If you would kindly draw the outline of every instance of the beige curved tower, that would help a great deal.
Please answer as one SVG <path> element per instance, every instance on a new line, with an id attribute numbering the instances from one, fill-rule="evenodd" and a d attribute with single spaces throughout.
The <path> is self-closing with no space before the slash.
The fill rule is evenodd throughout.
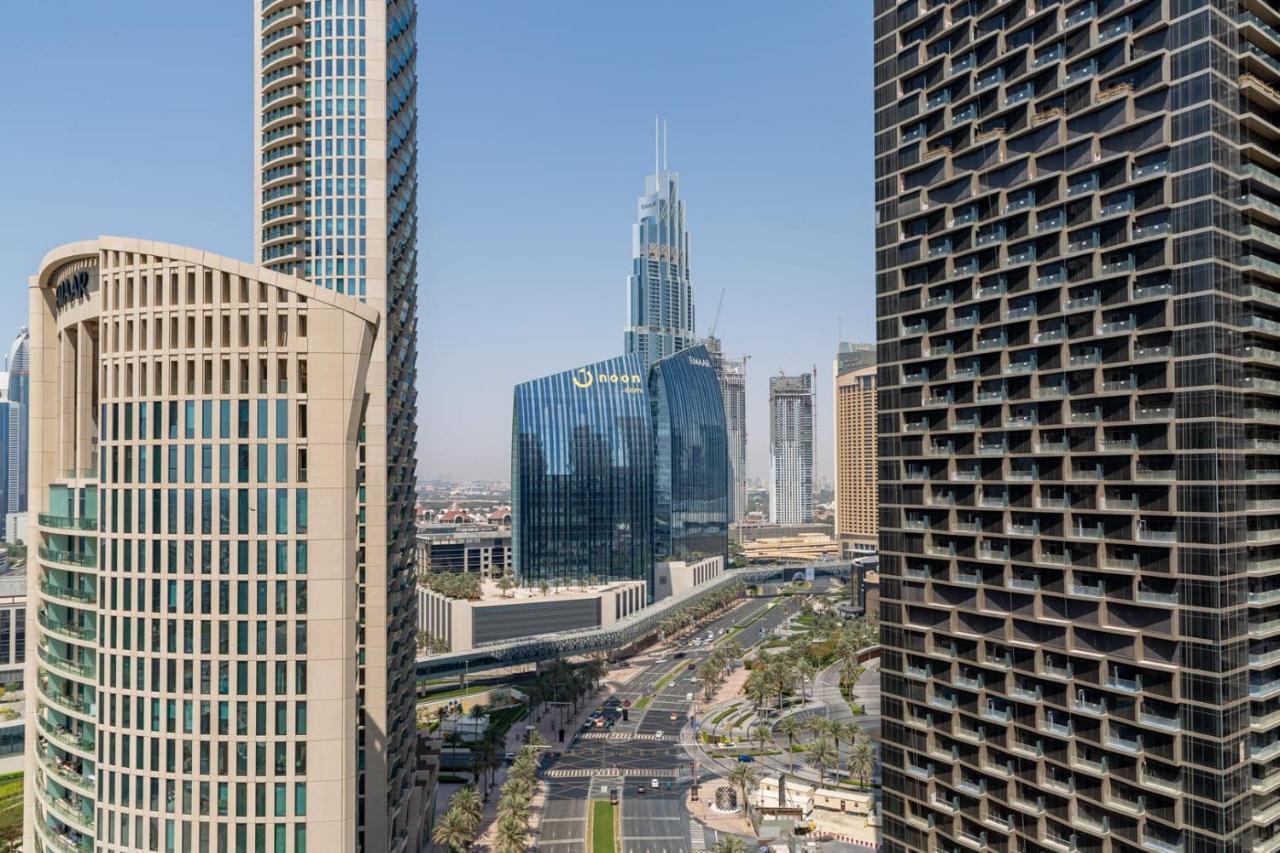
<path id="1" fill-rule="evenodd" d="M 355 547 L 359 417 L 379 322 L 377 311 L 289 276 L 194 250 L 108 236 L 51 251 L 30 283 L 32 380 L 31 478 L 32 604 L 36 654 L 29 656 L 27 850 L 191 850 L 286 851 L 351 849 L 356 835 Z"/>

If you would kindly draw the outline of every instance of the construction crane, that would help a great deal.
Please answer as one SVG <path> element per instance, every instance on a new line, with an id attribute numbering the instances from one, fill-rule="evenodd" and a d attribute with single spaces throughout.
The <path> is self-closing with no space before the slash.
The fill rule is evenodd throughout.
<path id="1" fill-rule="evenodd" d="M 714 337 L 722 307 L 725 294 L 725 289 L 722 288 L 719 298 L 716 311 L 707 337 Z"/>

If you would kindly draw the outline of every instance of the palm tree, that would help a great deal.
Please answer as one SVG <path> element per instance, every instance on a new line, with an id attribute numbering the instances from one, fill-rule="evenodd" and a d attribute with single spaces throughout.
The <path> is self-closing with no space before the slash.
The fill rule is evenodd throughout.
<path id="1" fill-rule="evenodd" d="M 445 845 L 455 853 L 460 853 L 467 850 L 474 839 L 474 830 L 468 824 L 466 816 L 459 811 L 450 808 L 433 830 L 433 839 L 436 843 Z"/>
<path id="2" fill-rule="evenodd" d="M 874 751 L 869 741 L 855 740 L 850 752 L 848 767 L 850 773 L 859 777 L 863 787 L 867 786 L 869 778 L 874 770 Z"/>
<path id="3" fill-rule="evenodd" d="M 805 722 L 805 727 L 816 737 L 830 736 L 832 723 L 828 718 L 820 716 L 815 716 L 808 718 Z"/>
<path id="4" fill-rule="evenodd" d="M 746 853 L 747 849 L 746 843 L 741 837 L 732 835 L 722 835 L 712 849 L 712 853 Z"/>
<path id="5" fill-rule="evenodd" d="M 755 668 L 747 678 L 743 688 L 743 694 L 752 701 L 756 709 L 760 708 L 772 692 L 767 673 L 763 668 Z"/>
<path id="6" fill-rule="evenodd" d="M 472 750 L 470 756 L 469 768 L 472 775 L 473 783 L 482 793 L 482 800 L 487 801 L 488 793 L 488 789 L 484 782 L 484 775 L 487 769 L 487 763 L 483 755 L 478 750 Z"/>
<path id="7" fill-rule="evenodd" d="M 509 776 L 501 788 L 501 794 L 504 799 L 509 797 L 522 798 L 527 798 L 532 796 L 534 786 L 532 781 L 522 776 Z"/>
<path id="8" fill-rule="evenodd" d="M 496 847 L 498 851 L 523 851 L 526 845 L 527 831 L 526 826 L 511 816 L 498 821 L 497 828 Z"/>
<path id="9" fill-rule="evenodd" d="M 468 824 L 473 832 L 478 828 L 483 815 L 483 801 L 475 787 L 467 786 L 458 790 L 449 800 L 449 811 L 456 810 L 468 819 Z"/>
<path id="10" fill-rule="evenodd" d="M 827 727 L 827 733 L 833 739 L 837 752 L 839 748 L 841 737 L 847 737 L 850 741 L 854 736 L 851 730 L 856 727 L 851 724 L 847 725 L 835 720 L 831 720 Z"/>
<path id="11" fill-rule="evenodd" d="M 778 733 L 784 735 L 788 738 L 788 750 L 792 764 L 794 761 L 794 737 L 804 729 L 803 723 L 794 716 L 788 716 L 779 721 L 775 728 Z"/>
<path id="12" fill-rule="evenodd" d="M 806 763 L 818 770 L 820 777 L 820 783 L 825 783 L 825 772 L 838 764 L 838 753 L 831 740 L 823 734 L 809 743 L 804 750 Z"/>
<path id="13" fill-rule="evenodd" d="M 806 700 L 804 685 L 806 681 L 812 682 L 817 670 L 813 663 L 806 659 L 801 659 L 795 666 L 794 671 L 800 676 L 799 680 L 801 685 L 802 694 L 801 698 L 802 702 Z"/>
<path id="14" fill-rule="evenodd" d="M 750 730 L 750 736 L 757 742 L 761 752 L 763 752 L 766 744 L 770 739 L 770 732 L 767 726 L 757 725 Z"/>
<path id="15" fill-rule="evenodd" d="M 709 701 L 713 696 L 715 691 L 721 683 L 722 675 L 722 669 L 716 666 L 710 661 L 702 663 L 697 672 L 697 677 L 703 689 L 704 698 Z"/>
<path id="16" fill-rule="evenodd" d="M 518 821 L 523 827 L 527 828 L 529 823 L 531 811 L 529 797 L 506 796 L 498 803 L 497 816 L 499 821 L 509 819 Z"/>
<path id="17" fill-rule="evenodd" d="M 726 774 L 726 781 L 731 785 L 738 787 L 740 791 L 744 810 L 745 812 L 748 795 L 748 790 L 754 788 L 758 780 L 758 774 L 751 765 L 739 763 Z"/>

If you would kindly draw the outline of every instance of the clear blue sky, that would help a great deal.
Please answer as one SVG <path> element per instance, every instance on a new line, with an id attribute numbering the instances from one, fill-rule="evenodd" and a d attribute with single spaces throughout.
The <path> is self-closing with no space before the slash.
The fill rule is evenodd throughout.
<path id="1" fill-rule="evenodd" d="M 831 367 L 840 316 L 847 339 L 871 340 L 874 333 L 870 0 L 805 0 L 801 2 L 652 0 L 641 6 L 595 0 L 531 3 L 520 0 L 420 0 L 420 473 L 506 480 L 509 474 L 511 388 L 517 382 L 621 352 L 631 227 L 645 172 L 652 170 L 653 115 L 669 118 L 671 167 L 680 172 L 693 244 L 692 266 L 701 330 L 710 324 L 722 287 L 726 293 L 718 330 L 730 355 L 749 354 L 750 475 L 767 474 L 767 375 L 819 369 L 819 473 L 831 472 Z M 252 244 L 252 16 L 250 0 L 209 3 L 138 0 L 77 3 L 20 3 L 7 10 L 8 43 L 0 56 L 3 184 L 0 212 L 0 301 L 0 340 L 7 340 L 26 312 L 25 282 L 49 247 L 106 233 L 191 245 L 249 260 Z"/>

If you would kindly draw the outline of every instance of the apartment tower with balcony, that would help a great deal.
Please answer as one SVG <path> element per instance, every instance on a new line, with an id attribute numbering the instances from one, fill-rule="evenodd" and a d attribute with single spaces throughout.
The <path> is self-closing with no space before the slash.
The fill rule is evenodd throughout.
<path id="1" fill-rule="evenodd" d="M 362 407 L 357 497 L 356 580 L 358 850 L 396 850 L 422 842 L 412 820 L 415 783 L 415 566 L 417 230 L 416 0 L 253 0 L 254 21 L 259 40 L 254 69 L 256 88 L 255 250 L 258 264 L 295 276 L 378 311 L 379 324 Z"/>
<path id="2" fill-rule="evenodd" d="M 972 0 L 951 2 L 875 0 L 874 9 L 884 820 L 886 851 L 1272 851 L 1280 848 L 1280 278 L 1280 17 L 1274 3 L 1257 0 Z"/>

